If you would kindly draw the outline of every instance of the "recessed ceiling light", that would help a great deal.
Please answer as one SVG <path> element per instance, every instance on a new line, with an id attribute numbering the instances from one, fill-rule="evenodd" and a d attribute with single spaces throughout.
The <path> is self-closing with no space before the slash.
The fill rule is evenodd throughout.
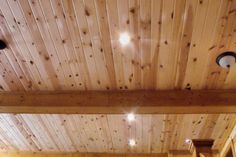
<path id="1" fill-rule="evenodd" d="M 120 43 L 125 46 L 126 45 L 130 42 L 130 35 L 126 32 L 122 33 L 121 32 L 119 39 Z"/>
<path id="2" fill-rule="evenodd" d="M 130 139 L 129 141 L 129 145 L 132 147 L 136 145 L 136 141 L 134 139 Z"/>
<path id="3" fill-rule="evenodd" d="M 185 139 L 185 143 L 188 144 L 192 143 L 191 142 L 191 140 L 189 139 Z"/>
<path id="4" fill-rule="evenodd" d="M 130 122 L 135 120 L 135 115 L 133 113 L 129 113 L 127 116 L 128 121 Z"/>

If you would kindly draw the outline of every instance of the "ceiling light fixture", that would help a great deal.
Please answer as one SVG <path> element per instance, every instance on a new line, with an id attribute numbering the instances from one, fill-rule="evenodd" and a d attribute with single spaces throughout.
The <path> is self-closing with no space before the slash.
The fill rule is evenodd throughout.
<path id="1" fill-rule="evenodd" d="M 129 145 L 132 147 L 136 145 L 136 141 L 134 139 L 130 139 L 129 141 Z"/>
<path id="2" fill-rule="evenodd" d="M 0 50 L 2 50 L 6 48 L 7 47 L 6 43 L 2 40 L 0 40 Z"/>
<path id="3" fill-rule="evenodd" d="M 226 52 L 225 52 L 219 55 L 216 59 L 216 63 L 223 68 L 227 69 L 234 65 L 236 61 L 236 54 L 234 52 L 228 51 Z"/>
<path id="4" fill-rule="evenodd" d="M 135 120 L 135 115 L 133 113 L 129 113 L 127 116 L 128 121 L 131 122 Z"/>
<path id="5" fill-rule="evenodd" d="M 119 39 L 120 43 L 124 46 L 128 44 L 130 41 L 130 35 L 126 32 L 122 33 L 121 32 Z"/>
<path id="6" fill-rule="evenodd" d="M 191 140 L 189 139 L 185 139 L 185 143 L 188 144 L 192 143 L 191 142 Z"/>

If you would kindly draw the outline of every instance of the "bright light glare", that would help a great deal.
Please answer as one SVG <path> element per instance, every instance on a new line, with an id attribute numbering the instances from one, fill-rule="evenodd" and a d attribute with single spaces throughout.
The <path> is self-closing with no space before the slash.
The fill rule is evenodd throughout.
<path id="1" fill-rule="evenodd" d="M 188 144 L 192 143 L 191 142 L 191 140 L 189 139 L 185 139 L 185 143 Z"/>
<path id="2" fill-rule="evenodd" d="M 127 116 L 128 121 L 130 122 L 135 120 L 135 115 L 133 113 L 129 113 Z"/>
<path id="3" fill-rule="evenodd" d="M 120 36 L 119 40 L 122 45 L 127 45 L 130 41 L 130 37 L 128 33 L 124 32 L 125 33 L 121 33 Z"/>
<path id="4" fill-rule="evenodd" d="M 136 145 L 136 141 L 134 139 L 130 139 L 129 141 L 129 145 L 133 147 L 134 146 Z"/>

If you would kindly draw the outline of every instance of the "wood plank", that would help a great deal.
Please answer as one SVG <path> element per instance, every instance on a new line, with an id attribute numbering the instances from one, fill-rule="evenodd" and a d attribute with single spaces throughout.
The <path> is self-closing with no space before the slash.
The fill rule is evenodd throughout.
<path id="1" fill-rule="evenodd" d="M 62 3 L 55 1 L 51 1 L 52 10 L 53 10 L 54 17 L 58 26 L 58 29 L 61 35 L 62 43 L 63 44 L 66 51 L 64 52 L 68 52 L 68 64 L 70 65 L 72 72 L 73 73 L 68 73 L 66 74 L 70 77 L 73 77 L 75 81 L 75 84 L 71 84 L 72 87 L 77 87 L 77 89 L 84 89 L 84 88 L 81 84 L 82 80 L 80 77 L 83 75 L 78 75 L 78 71 L 80 70 L 77 63 L 78 61 L 75 54 L 77 53 L 75 47 L 72 42 L 72 40 L 69 29 L 68 28 L 69 24 L 68 26 L 66 19 L 65 21 L 65 15 L 63 11 L 62 4 Z"/>
<path id="2" fill-rule="evenodd" d="M 83 90 L 109 90 L 166 89 L 235 89 L 235 66 L 227 70 L 220 67 L 215 63 L 216 57 L 224 51 L 235 51 L 236 37 L 235 21 L 236 13 L 236 0 L 227 1 L 223 0 L 185 0 L 181 1 L 175 0 L 71 0 L 48 1 L 26 0 L 17 1 L 13 0 L 3 0 L 0 9 L 0 39 L 6 42 L 7 48 L 1 51 L 1 71 L 7 73 L 0 78 L 1 91 L 8 91 Z M 127 32 L 131 38 L 130 43 L 123 47 L 119 41 L 119 37 L 121 32 Z"/>
<path id="3" fill-rule="evenodd" d="M 81 114 L 77 115 L 73 114 L 64 114 L 60 115 L 56 114 L 0 114 L 0 130 L 1 134 L 0 151 L 23 151 L 46 152 L 87 152 L 126 153 L 165 153 L 171 150 L 188 150 L 189 144 L 185 143 L 185 139 L 202 139 L 201 131 L 203 127 L 207 133 L 208 131 L 220 133 L 213 136 L 210 133 L 203 137 L 214 139 L 215 143 L 212 149 L 221 150 L 221 146 L 224 145 L 234 126 L 236 121 L 236 114 L 220 114 L 215 126 L 213 126 L 215 131 L 211 128 L 206 127 L 212 122 L 208 117 L 212 116 L 209 114 L 161 114 L 157 115 L 145 114 L 139 114 L 135 115 L 135 121 L 129 122 L 126 118 L 126 114 Z M 136 145 L 131 148 L 128 144 L 128 140 L 132 138 L 136 140 Z"/>
<path id="4" fill-rule="evenodd" d="M 134 84 L 135 89 L 140 89 L 141 87 L 141 71 L 140 64 L 141 60 L 140 43 L 140 15 L 140 8 L 139 10 L 140 5 L 140 1 L 134 0 L 129 0 L 129 18 L 127 21 L 129 24 L 129 30 L 133 41 L 131 45 L 132 47 L 130 51 L 133 56 L 131 57 L 133 58 L 131 62 L 133 67 L 133 77 L 130 77 L 130 80 L 132 80 Z"/>
<path id="5" fill-rule="evenodd" d="M 35 75 L 31 75 L 31 84 L 35 84 L 35 79 L 42 82 L 42 80 L 38 77 L 40 77 L 40 73 L 39 75 L 37 68 L 32 68 L 36 66 L 32 64 L 29 62 L 34 63 L 34 61 L 32 58 L 32 57 L 27 56 L 27 55 L 29 51 L 28 47 L 25 43 L 25 38 L 24 39 L 21 35 L 20 27 L 18 27 L 21 23 L 23 21 L 17 21 L 18 19 L 13 16 L 9 7 L 7 3 L 7 1 L 2 1 L 1 10 L 1 14 L 5 16 L 6 17 L 4 21 L 3 19 L 4 24 L 3 24 L 1 29 L 2 29 L 4 36 L 6 36 L 6 39 L 10 42 L 14 42 L 16 46 L 18 51 L 14 52 L 19 54 L 14 56 L 23 56 L 21 61 L 24 62 L 26 67 Z M 37 82 L 36 85 L 34 85 L 28 86 L 29 88 L 36 87 L 37 90 Z M 15 7 L 15 11 L 17 12 L 18 8 Z M 25 36 L 24 37 L 26 37 L 27 32 L 24 32 Z M 20 72 L 22 71 L 20 69 L 16 69 Z M 22 82 L 24 86 L 27 87 L 26 85 L 24 85 L 24 82 Z M 9 37 L 9 34 L 11 34 L 11 37 Z M 9 45 L 13 45 L 10 43 L 9 43 Z M 26 53 L 21 53 L 24 51 Z M 7 67 L 6 65 L 8 64 L 5 64 L 6 68 Z M 18 79 L 13 79 L 16 80 L 20 80 Z M 31 52 L 35 53 L 34 51 Z M 23 77 L 22 73 L 21 76 Z M 31 40 L 30 43 L 32 43 Z M 20 51 L 20 55 L 19 53 Z"/>
<path id="6" fill-rule="evenodd" d="M 106 89 L 110 87 L 112 82 L 110 82 L 108 74 L 108 70 L 106 61 L 104 53 L 104 47 L 102 44 L 101 34 L 99 30 L 98 19 L 96 15 L 96 11 L 95 4 L 93 0 L 86 0 L 88 1 L 84 1 L 84 9 L 87 13 L 87 14 L 85 13 L 88 25 L 88 29 L 90 33 L 92 45 L 94 52 L 94 57 L 96 66 L 100 65 L 99 66 L 98 73 L 99 80 L 97 80 L 97 84 L 100 84 L 101 89 L 105 90 Z"/>
<path id="7" fill-rule="evenodd" d="M 118 91 L 108 92 L 104 91 L 100 92 L 99 91 L 77 92 L 62 92 L 58 93 L 54 92 L 43 92 L 21 93 L 0 93 L 0 112 L 4 113 L 8 112 L 13 113 L 109 113 L 107 114 L 116 113 L 123 113 L 133 111 L 137 113 L 236 113 L 236 90 L 210 90 L 202 91 L 132 91 L 122 92 Z"/>
<path id="8" fill-rule="evenodd" d="M 85 86 L 85 89 L 90 88 L 92 88 L 91 84 L 91 80 L 89 76 L 89 72 L 88 63 L 85 56 L 81 41 L 81 37 L 79 29 L 75 29 L 78 27 L 76 19 L 76 15 L 74 10 L 72 1 L 62 1 L 63 10 L 65 15 L 65 18 L 67 22 L 68 28 L 70 33 L 70 37 L 72 41 L 72 45 L 73 44 L 76 51 L 75 56 L 76 54 L 76 59 L 78 63 L 79 70 L 77 74 L 75 75 L 78 77 L 82 77 L 83 81 L 80 85 L 83 86 Z"/>
<path id="9" fill-rule="evenodd" d="M 176 73 L 175 80 L 176 78 L 175 88 L 180 89 L 182 88 L 184 82 L 186 71 L 188 58 L 191 44 L 190 42 L 192 38 L 193 24 L 195 17 L 196 11 L 195 11 L 197 6 L 196 3 L 197 2 L 193 0 L 191 1 L 186 1 L 185 16 L 185 20 L 183 26 L 183 32 L 181 39 L 180 37 L 181 42 L 178 51 L 178 57 Z"/>
<path id="10" fill-rule="evenodd" d="M 234 34 L 235 22 L 230 19 L 235 19 L 235 14 L 230 13 L 232 12 L 230 11 L 235 10 L 236 5 L 236 1 L 231 1 L 233 2 L 226 3 L 226 1 L 224 1 L 219 5 L 221 6 L 221 10 L 219 16 L 219 20 L 216 20 L 216 22 L 221 23 L 217 25 L 217 27 L 216 32 L 214 44 L 216 48 L 209 52 L 210 56 L 210 60 L 208 61 L 209 67 L 206 85 L 207 88 L 211 88 L 218 89 L 223 87 L 224 88 L 230 88 L 234 87 L 234 86 L 233 82 L 229 87 L 229 82 L 233 80 L 231 79 L 233 70 L 222 69 L 218 66 L 212 66 L 213 64 L 211 63 L 215 63 L 215 58 L 221 53 L 229 50 L 233 51 L 236 49 L 232 49 L 233 39 L 231 34 Z M 230 73 L 229 77 L 228 78 L 229 71 Z M 212 19 L 212 16 L 209 17 Z"/>
<path id="11" fill-rule="evenodd" d="M 115 59 L 114 58 L 115 73 L 117 80 L 116 78 L 116 83 L 120 90 L 121 89 L 127 89 L 127 86 L 125 85 L 124 66 L 123 59 L 123 55 L 121 47 L 119 44 L 119 23 L 118 10 L 117 1 L 115 0 L 110 0 L 108 1 L 107 2 L 107 10 L 109 23 L 110 33 L 111 43 L 113 55 Z"/>
<path id="12" fill-rule="evenodd" d="M 226 152 L 227 151 L 229 146 L 233 140 L 236 136 L 236 125 L 235 125 L 225 143 L 223 148 L 222 149 L 220 153 L 220 156 L 225 156 Z M 234 150 L 233 150 L 234 152 L 236 151 Z"/>
<path id="13" fill-rule="evenodd" d="M 194 145 L 195 149 L 193 156 L 199 157 L 200 156 L 209 157 L 213 157 L 213 153 L 212 148 L 214 141 L 215 140 L 209 139 L 194 140 L 196 139 L 192 140 L 192 144 Z"/>
<path id="14" fill-rule="evenodd" d="M 38 5 L 42 8 L 38 11 L 41 11 L 46 21 L 47 27 L 48 30 L 52 38 L 52 42 L 56 48 L 57 55 L 60 57 L 60 63 L 59 63 L 62 67 L 64 71 L 65 78 L 67 81 L 67 89 L 71 90 L 75 89 L 76 81 L 75 82 L 75 77 L 72 72 L 72 65 L 68 63 L 70 58 L 69 57 L 71 52 L 69 52 L 68 48 L 67 50 L 65 45 L 66 43 L 66 39 L 64 39 L 60 30 L 60 28 L 57 23 L 54 13 L 52 9 L 51 4 L 49 4 L 42 0 L 42 1 L 37 2 L 39 3 Z M 34 6 L 35 4 L 35 3 L 31 5 Z"/>
<path id="15" fill-rule="evenodd" d="M 124 75 L 125 89 L 134 89 L 134 85 L 133 76 L 134 75 L 133 70 L 132 60 L 133 58 L 133 44 L 131 40 L 130 44 L 126 45 L 121 45 L 119 42 L 119 46 L 121 51 L 122 60 L 123 64 Z M 119 29 L 119 33 L 121 33 L 125 32 L 129 34 L 132 41 L 133 34 L 131 34 L 129 27 L 130 26 L 129 9 L 129 2 L 126 0 L 117 0 L 117 7 L 119 22 L 118 20 Z"/>
<path id="16" fill-rule="evenodd" d="M 168 155 L 167 153 L 149 154 L 115 154 L 97 153 L 67 153 L 49 152 L 42 152 L 38 153 L 32 152 L 0 152 L 0 156 L 9 157 L 46 157 L 44 156 L 49 157 L 95 157 L 93 156 L 102 157 L 167 157 Z"/>
<path id="17" fill-rule="evenodd" d="M 98 22 L 101 34 L 101 42 L 104 48 L 104 55 L 105 57 L 107 70 L 109 77 L 111 85 L 112 86 L 108 88 L 115 89 L 116 89 L 116 85 L 115 68 L 113 58 L 113 54 L 111 45 L 110 40 L 111 42 L 110 31 L 108 21 L 107 9 L 106 2 L 105 0 L 96 0 L 95 3 L 98 18 Z"/>
<path id="18" fill-rule="evenodd" d="M 201 45 L 203 45 L 204 31 L 205 26 L 209 21 L 206 20 L 207 12 L 209 4 L 209 0 L 207 0 L 203 2 L 205 3 L 198 1 L 198 3 L 194 5 L 197 6 L 195 12 L 193 20 L 193 27 L 192 36 L 191 40 L 187 46 L 190 46 L 189 54 L 188 56 L 187 67 L 184 81 L 183 88 L 190 88 L 199 89 L 201 88 L 200 84 L 202 73 L 202 69 L 206 61 L 206 57 L 204 56 L 203 58 L 202 54 L 206 52 L 199 52 L 199 49 L 201 49 Z M 201 71 L 200 73 L 197 71 Z"/>
<path id="19" fill-rule="evenodd" d="M 54 88 L 58 90 L 65 86 L 64 84 L 66 83 L 63 72 L 62 67 L 59 63 L 59 60 L 54 46 L 52 43 L 50 34 L 47 29 L 47 25 L 42 23 L 46 22 L 45 21 L 39 5 L 38 2 L 33 3 L 26 0 L 22 1 L 18 1 L 21 8 L 24 13 L 25 17 L 26 21 L 27 19 L 28 28 L 32 35 L 32 37 L 41 59 L 44 64 L 45 68 L 48 72 L 48 80 L 49 78 L 52 83 Z M 38 84 L 42 84 L 42 82 L 38 82 Z"/>

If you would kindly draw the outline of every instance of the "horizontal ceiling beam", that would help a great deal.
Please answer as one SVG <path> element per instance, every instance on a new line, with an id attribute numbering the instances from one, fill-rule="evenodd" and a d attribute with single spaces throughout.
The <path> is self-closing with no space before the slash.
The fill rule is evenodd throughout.
<path id="1" fill-rule="evenodd" d="M 166 153 L 161 153 L 143 154 L 144 153 L 140 154 L 128 153 L 127 154 L 109 153 L 84 153 L 74 152 L 76 153 L 68 152 L 0 152 L 0 156 L 9 157 L 46 157 L 44 156 L 49 157 L 168 157 L 168 154 Z"/>
<path id="2" fill-rule="evenodd" d="M 94 156 L 99 157 L 173 157 L 177 156 L 188 157 L 192 155 L 189 151 L 190 150 L 171 150 L 167 153 L 138 153 L 114 153 L 93 153 L 85 152 L 81 153 L 77 152 L 14 152 L 8 151 L 4 152 L 0 152 L 0 156 L 9 157 L 50 157 L 96 157 Z M 213 150 L 214 157 L 218 155 L 218 151 Z"/>
<path id="3" fill-rule="evenodd" d="M 209 91 L 108 91 L 94 91 L 72 92 L 54 93 L 56 92 L 32 93 L 0 93 L 0 113 L 63 113 L 96 114 L 112 114 L 132 112 L 143 114 L 165 114 L 169 113 L 173 114 L 214 113 L 236 113 L 236 90 L 213 90 Z"/>

